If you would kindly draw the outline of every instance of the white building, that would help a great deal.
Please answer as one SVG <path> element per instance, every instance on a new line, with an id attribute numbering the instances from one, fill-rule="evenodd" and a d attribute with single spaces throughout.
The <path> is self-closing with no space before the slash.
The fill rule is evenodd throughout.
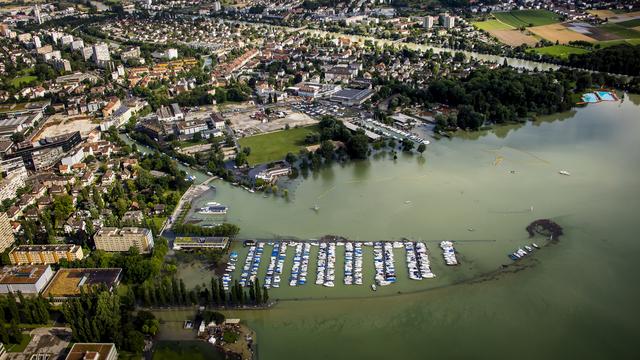
<path id="1" fill-rule="evenodd" d="M 40 38 L 38 36 L 34 36 L 33 39 L 34 44 L 36 48 L 38 48 L 42 47 L 42 44 Z"/>
<path id="2" fill-rule="evenodd" d="M 443 26 L 448 29 L 450 29 L 454 27 L 455 25 L 455 20 L 456 18 L 447 14 L 443 16 Z"/>
<path id="3" fill-rule="evenodd" d="M 221 9 L 221 5 L 220 1 L 215 1 L 212 8 L 214 12 L 219 12 Z"/>
<path id="4" fill-rule="evenodd" d="M 76 151 L 70 155 L 62 158 L 61 163 L 70 167 L 81 162 L 84 158 L 85 156 L 84 152 L 81 148 Z"/>
<path id="5" fill-rule="evenodd" d="M 50 265 L 20 265 L 22 266 L 4 267 L 0 273 L 0 294 L 15 293 L 19 291 L 23 294 L 39 294 L 46 286 L 54 275 Z"/>
<path id="6" fill-rule="evenodd" d="M 71 49 L 75 51 L 76 50 L 78 50 L 84 47 L 84 43 L 82 39 L 75 39 L 71 44 Z"/>
<path id="7" fill-rule="evenodd" d="M 96 64 L 100 65 L 111 60 L 108 45 L 104 43 L 100 43 L 102 44 L 97 44 L 93 45 L 93 53 L 92 58 L 93 56 L 93 60 Z"/>
<path id="8" fill-rule="evenodd" d="M 425 28 L 429 29 L 433 28 L 434 24 L 434 18 L 431 16 L 426 16 L 423 23 Z"/>

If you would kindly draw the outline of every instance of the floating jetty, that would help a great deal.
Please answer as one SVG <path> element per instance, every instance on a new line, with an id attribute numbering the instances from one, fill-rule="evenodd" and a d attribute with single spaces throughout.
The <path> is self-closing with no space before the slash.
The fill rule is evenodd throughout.
<path id="1" fill-rule="evenodd" d="M 443 241 L 439 244 L 443 252 L 443 257 L 445 261 L 446 265 L 453 266 L 457 265 L 459 264 L 456 257 L 456 252 L 453 246 L 453 242 L 449 241 Z"/>
<path id="2" fill-rule="evenodd" d="M 238 259 L 238 255 L 235 251 L 230 253 L 229 260 L 225 269 L 225 271 L 222 278 L 224 291 L 225 290 L 229 290 L 229 286 L 231 282 L 231 273 L 235 270 L 237 261 Z"/>
<path id="3" fill-rule="evenodd" d="M 241 277 L 240 284 L 243 286 L 248 286 L 252 285 L 255 281 L 264 249 L 264 243 L 259 243 L 256 245 L 252 245 L 249 249 Z"/>
<path id="4" fill-rule="evenodd" d="M 538 249 L 540 248 L 537 244 L 533 243 L 532 242 L 531 246 L 527 245 L 518 249 L 512 253 L 508 254 L 509 258 L 515 261 L 519 260 L 534 252 L 534 249 Z"/>
<path id="5" fill-rule="evenodd" d="M 431 270 L 426 245 L 421 242 L 405 242 L 406 255 L 406 259 L 410 278 L 414 280 L 421 280 L 425 278 L 434 278 L 435 276 Z"/>

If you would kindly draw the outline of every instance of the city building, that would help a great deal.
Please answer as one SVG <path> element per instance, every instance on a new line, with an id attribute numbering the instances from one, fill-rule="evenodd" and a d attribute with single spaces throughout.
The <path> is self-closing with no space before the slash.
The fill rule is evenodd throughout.
<path id="1" fill-rule="evenodd" d="M 104 65 L 107 62 L 111 60 L 108 45 L 104 43 L 99 43 L 101 44 L 97 44 L 93 45 L 92 50 L 93 48 L 93 53 L 92 57 L 94 62 L 95 63 L 100 66 Z"/>
<path id="2" fill-rule="evenodd" d="M 330 100 L 338 102 L 344 105 L 353 106 L 362 104 L 373 96 L 374 93 L 372 89 L 357 89 L 345 88 L 331 95 Z"/>
<path id="3" fill-rule="evenodd" d="M 108 291 L 112 291 L 120 284 L 122 268 L 61 268 L 56 273 L 45 289 L 42 293 L 45 298 L 51 297 L 58 302 L 63 301 L 68 298 L 80 295 L 81 291 L 89 289 L 98 286 L 105 287 Z"/>
<path id="4" fill-rule="evenodd" d="M 46 286 L 54 275 L 54 273 L 50 265 L 20 265 L 22 266 L 6 267 L 0 270 L 0 294 L 14 293 L 19 292 L 23 294 L 39 294 Z"/>
<path id="5" fill-rule="evenodd" d="M 228 245 L 229 239 L 226 237 L 177 237 L 174 241 L 173 247 L 175 250 L 188 249 L 224 249 Z"/>
<path id="6" fill-rule="evenodd" d="M 0 212 L 0 253 L 4 252 L 7 249 L 16 241 L 14 236 L 13 229 L 8 216 L 6 212 Z"/>
<path id="7" fill-rule="evenodd" d="M 94 239 L 96 249 L 111 252 L 127 252 L 132 246 L 138 249 L 140 253 L 146 253 L 150 252 L 154 245 L 154 242 L 152 233 L 149 229 L 136 227 L 125 227 L 120 229 L 113 227 L 103 227 L 95 234 Z"/>
<path id="8" fill-rule="evenodd" d="M 114 343 L 75 343 L 71 349 L 65 360 L 115 360 L 119 357 Z"/>
<path id="9" fill-rule="evenodd" d="M 74 244 L 48 244 L 46 245 L 21 245 L 16 247 L 9 253 L 9 257 L 12 264 L 16 265 L 27 264 L 51 264 L 58 263 L 63 259 L 70 261 L 81 260 L 84 256 L 82 249 L 82 247 Z"/>
<path id="10" fill-rule="evenodd" d="M 26 168 L 32 170 L 36 170 L 34 162 L 34 155 L 44 156 L 38 152 L 42 150 L 52 148 L 60 148 L 62 153 L 69 151 L 82 141 L 81 135 L 79 131 L 69 133 L 53 137 L 48 137 L 41 139 L 35 144 L 28 142 L 20 143 L 13 152 L 5 154 L 5 159 L 21 157 L 23 160 Z"/>
<path id="11" fill-rule="evenodd" d="M 159 121 L 172 122 L 182 120 L 184 119 L 184 114 L 177 103 L 174 103 L 169 106 L 161 106 L 156 112 Z"/>
<path id="12" fill-rule="evenodd" d="M 0 342 L 0 360 L 4 360 L 6 359 L 8 355 L 3 343 Z"/>
<path id="13" fill-rule="evenodd" d="M 443 14 L 445 15 L 441 15 L 440 20 L 441 18 L 441 23 L 443 26 L 444 27 L 449 29 L 454 27 L 455 25 L 455 16 L 452 16 L 448 14 Z"/>
<path id="14" fill-rule="evenodd" d="M 0 202 L 6 199 L 11 199 L 16 197 L 16 193 L 19 188 L 24 187 L 28 175 L 27 170 L 23 167 L 21 170 L 10 174 L 4 177 L 0 181 Z"/>
<path id="15" fill-rule="evenodd" d="M 429 29 L 433 28 L 434 24 L 434 18 L 431 16 L 426 16 L 424 19 L 424 20 L 423 24 L 425 28 Z"/>

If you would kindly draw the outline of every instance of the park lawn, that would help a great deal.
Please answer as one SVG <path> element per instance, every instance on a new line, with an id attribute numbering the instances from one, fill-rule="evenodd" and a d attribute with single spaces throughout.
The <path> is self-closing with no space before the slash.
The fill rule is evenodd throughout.
<path id="1" fill-rule="evenodd" d="M 38 80 L 37 76 L 30 75 L 27 75 L 23 76 L 17 77 L 9 81 L 9 83 L 13 86 L 18 88 L 22 86 L 23 85 L 28 85 Z"/>
<path id="2" fill-rule="evenodd" d="M 239 140 L 241 147 L 248 147 L 252 149 L 248 159 L 250 166 L 261 164 L 283 159 L 289 152 L 296 154 L 307 145 L 303 142 L 307 135 L 317 132 L 318 128 L 314 126 L 303 127 L 257 135 L 243 138 Z"/>
<path id="3" fill-rule="evenodd" d="M 502 22 L 517 28 L 524 27 L 547 25 L 560 22 L 560 17 L 555 13 L 545 10 L 516 10 L 516 11 L 492 13 L 494 14 L 492 15 Z"/>
<path id="4" fill-rule="evenodd" d="M 497 20 L 487 20 L 485 21 L 473 22 L 472 25 L 479 29 L 486 31 L 497 30 L 506 30 L 513 29 L 515 28 L 505 23 L 501 22 Z"/>
<path id="5" fill-rule="evenodd" d="M 588 53 L 589 50 L 581 48 L 571 46 L 563 45 L 552 45 L 554 46 L 549 46 L 537 48 L 530 49 L 530 51 L 535 52 L 542 55 L 547 55 L 556 57 L 566 59 L 572 54 L 581 54 Z"/>
<path id="6" fill-rule="evenodd" d="M 155 216 L 151 218 L 151 219 L 155 225 L 156 229 L 160 230 L 162 227 L 167 218 L 166 216 Z"/>
<path id="7" fill-rule="evenodd" d="M 216 349 L 213 345 L 203 341 L 159 341 L 153 351 L 152 360 L 214 360 L 225 359 Z"/>
<path id="8" fill-rule="evenodd" d="M 640 32 L 614 23 L 610 23 L 608 24 L 604 24 L 599 26 L 599 28 L 613 34 L 625 39 L 633 39 L 640 38 Z"/>
<path id="9" fill-rule="evenodd" d="M 5 347 L 8 353 L 19 353 L 23 352 L 28 345 L 32 338 L 32 336 L 30 335 L 24 334 L 22 341 L 20 344 L 7 344 Z"/>

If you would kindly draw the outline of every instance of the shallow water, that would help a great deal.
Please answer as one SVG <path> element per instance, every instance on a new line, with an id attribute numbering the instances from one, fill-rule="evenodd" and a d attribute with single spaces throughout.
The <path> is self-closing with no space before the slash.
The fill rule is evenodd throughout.
<path id="1" fill-rule="evenodd" d="M 629 358 L 639 356 L 633 342 L 640 333 L 638 302 L 640 298 L 635 261 L 640 249 L 636 234 L 637 214 L 640 209 L 640 118 L 639 97 L 626 97 L 622 103 L 602 102 L 520 126 L 505 127 L 467 137 L 435 141 L 423 156 L 402 156 L 395 162 L 387 156 L 345 165 L 335 165 L 296 183 L 289 200 L 252 194 L 216 181 L 217 193 L 197 201 L 217 201 L 229 206 L 228 221 L 241 225 L 243 238 L 275 238 L 289 236 L 307 239 L 333 233 L 362 241 L 406 238 L 427 241 L 437 279 L 416 282 L 407 279 L 403 250 L 395 251 L 399 282 L 374 293 L 368 287 L 372 280 L 371 247 L 365 253 L 365 285 L 329 289 L 313 284 L 315 261 L 311 261 L 307 286 L 290 288 L 287 280 L 293 251 L 290 247 L 281 288 L 270 290 L 271 298 L 284 300 L 271 310 L 228 313 L 246 320 L 258 333 L 260 359 L 350 359 L 373 358 L 423 359 L 432 355 L 447 358 L 502 358 L 516 354 L 521 358 Z M 553 218 L 566 231 L 560 242 L 544 248 L 522 263 L 528 268 L 468 282 L 511 262 L 506 254 L 531 241 L 524 227 L 537 218 Z M 463 261 L 460 267 L 445 267 L 435 240 L 455 239 Z M 271 249 L 267 246 L 263 260 L 261 281 Z M 562 168 L 571 172 L 571 177 L 557 174 Z M 336 282 L 342 283 L 339 263 Z M 318 212 L 311 210 L 315 203 L 321 208 Z"/>

